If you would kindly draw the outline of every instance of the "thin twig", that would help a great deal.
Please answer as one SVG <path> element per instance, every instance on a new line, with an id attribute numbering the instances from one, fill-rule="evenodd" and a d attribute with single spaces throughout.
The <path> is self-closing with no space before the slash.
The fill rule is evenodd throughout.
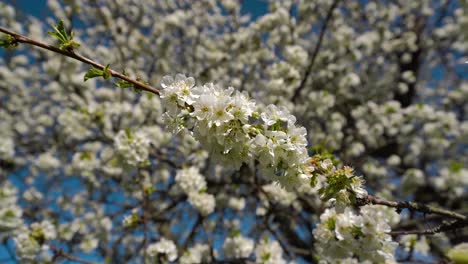
<path id="1" fill-rule="evenodd" d="M 61 257 L 65 258 L 69 260 L 84 264 L 96 264 L 95 262 L 83 260 L 72 255 L 63 251 L 62 249 L 55 246 L 53 244 L 47 243 L 47 244 L 49 247 L 54 253 L 54 259 Z"/>
<path id="2" fill-rule="evenodd" d="M 431 235 L 442 232 L 450 231 L 467 227 L 468 225 L 468 219 L 464 219 L 466 220 L 458 220 L 450 222 L 445 222 L 440 225 L 433 228 L 422 230 L 409 230 L 393 231 L 389 232 L 389 234 L 394 235 L 403 235 L 412 234 L 427 235 Z"/>
<path id="3" fill-rule="evenodd" d="M 311 59 L 305 71 L 304 76 L 299 85 L 294 91 L 294 93 L 291 99 L 291 101 L 295 103 L 299 97 L 299 96 L 301 92 L 304 88 L 310 74 L 311 74 L 316 58 L 321 47 L 326 30 L 329 23 L 332 17 L 334 9 L 336 8 L 341 0 L 335 0 L 331 6 L 330 7 L 326 15 L 325 21 L 323 23 L 320 31 L 319 38 L 314 50 L 313 50 Z"/>
<path id="4" fill-rule="evenodd" d="M 403 201 L 399 202 L 393 201 L 389 201 L 376 196 L 369 195 L 364 198 L 359 199 L 358 205 L 375 204 L 384 205 L 395 208 L 398 210 L 407 209 L 411 211 L 416 211 L 431 214 L 435 214 L 440 215 L 459 220 L 468 220 L 467 216 L 451 211 L 433 206 L 422 204 L 415 202 Z"/>
<path id="5" fill-rule="evenodd" d="M 14 43 L 23 43 L 28 44 L 44 49 L 63 55 L 93 66 L 94 67 L 103 70 L 105 69 L 105 66 L 75 52 L 73 49 L 63 50 L 56 47 L 43 42 L 38 41 L 25 36 L 2 27 L 0 27 L 0 32 L 7 34 L 14 38 Z M 112 76 L 126 81 L 132 83 L 137 88 L 159 95 L 160 93 L 159 89 L 155 88 L 144 83 L 131 78 L 121 73 L 111 69 L 108 69 Z"/>

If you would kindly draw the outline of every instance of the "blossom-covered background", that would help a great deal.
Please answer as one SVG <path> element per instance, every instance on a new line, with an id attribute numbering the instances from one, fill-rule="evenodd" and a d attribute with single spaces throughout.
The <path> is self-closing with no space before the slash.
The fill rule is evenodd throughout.
<path id="1" fill-rule="evenodd" d="M 49 0 L 45 10 L 39 1 L 5 1 L 0 3 L 0 26 L 52 44 L 56 42 L 47 34 L 60 18 L 74 32 L 80 53 L 161 89 L 161 98 L 133 88 L 119 88 L 115 80 L 82 79 L 90 67 L 53 53 L 23 45 L 13 49 L 1 49 L 0 72 L 0 239 L 0 262 L 11 263 L 74 261 L 121 263 L 166 262 L 189 263 L 226 262 L 289 263 L 337 262 L 346 263 L 412 261 L 435 262 L 450 257 L 448 252 L 453 246 L 468 240 L 467 228 L 433 234 L 387 234 L 392 230 L 427 230 L 442 223 L 444 217 L 376 205 L 342 207 L 367 192 L 389 200 L 411 200 L 467 215 L 468 67 L 465 63 L 468 46 L 468 13 L 466 0 L 376 1 L 289 0 L 279 1 L 143 1 Z M 317 190 L 327 185 L 326 175 L 353 178 L 350 193 L 340 192 L 334 199 Z M 361 189 L 364 178 L 366 191 Z"/>

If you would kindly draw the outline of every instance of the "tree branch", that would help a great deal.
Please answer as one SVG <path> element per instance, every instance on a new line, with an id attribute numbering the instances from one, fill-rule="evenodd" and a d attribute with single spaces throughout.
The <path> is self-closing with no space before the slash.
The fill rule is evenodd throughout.
<path id="1" fill-rule="evenodd" d="M 436 207 L 415 202 L 404 201 L 398 202 L 394 201 L 390 201 L 377 197 L 369 195 L 364 198 L 358 199 L 358 205 L 360 206 L 368 204 L 376 204 L 383 205 L 396 208 L 398 212 L 405 208 L 411 211 L 416 211 L 425 213 L 434 214 L 440 215 L 459 220 L 466 221 L 468 220 L 467 216 L 451 211 Z"/>
<path id="2" fill-rule="evenodd" d="M 321 46 L 325 32 L 330 21 L 334 10 L 338 5 L 341 0 L 335 0 L 328 10 L 324 23 L 323 23 L 320 31 L 319 38 L 317 44 L 314 49 L 312 55 L 310 62 L 308 65 L 304 74 L 304 76 L 299 85 L 295 90 L 292 98 L 291 99 L 292 102 L 295 103 L 299 97 L 299 96 L 301 92 L 304 88 L 308 78 L 311 73 L 313 67 L 317 56 Z"/>
<path id="3" fill-rule="evenodd" d="M 423 230 L 413 230 L 405 231 L 407 230 L 397 231 L 392 231 L 388 234 L 395 235 L 418 234 L 421 235 L 430 235 L 442 232 L 450 231 L 458 229 L 467 227 L 468 225 L 468 219 L 464 219 L 466 220 L 458 220 L 450 222 L 445 222 L 438 226 L 434 228 Z"/>
<path id="4" fill-rule="evenodd" d="M 53 259 L 56 260 L 57 258 L 62 257 L 72 261 L 84 264 L 95 264 L 95 262 L 83 260 L 76 257 L 63 251 L 62 249 L 55 246 L 49 243 L 47 243 L 47 244 L 52 251 L 54 252 L 54 256 Z"/>
<path id="5" fill-rule="evenodd" d="M 73 49 L 63 50 L 49 44 L 32 39 L 18 33 L 14 32 L 0 26 L 0 32 L 10 35 L 14 39 L 14 43 L 23 43 L 31 45 L 54 52 L 62 55 L 82 62 L 86 64 L 91 65 L 96 68 L 103 70 L 105 69 L 105 66 L 77 53 L 75 53 Z M 126 81 L 133 84 L 137 88 L 159 95 L 160 93 L 159 89 L 155 88 L 144 83 L 131 78 L 123 74 L 111 69 L 108 69 L 111 75 L 112 76 Z"/>

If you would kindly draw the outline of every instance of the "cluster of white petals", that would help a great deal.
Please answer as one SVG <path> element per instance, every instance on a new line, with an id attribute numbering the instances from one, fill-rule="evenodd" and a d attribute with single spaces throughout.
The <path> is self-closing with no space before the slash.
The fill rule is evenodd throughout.
<path id="1" fill-rule="evenodd" d="M 306 133 L 305 128 L 295 125 L 296 119 L 286 108 L 270 105 L 261 111 L 257 107 L 254 101 L 250 100 L 247 94 L 236 91 L 231 87 L 224 89 L 212 83 L 199 86 L 195 86 L 195 79 L 178 73 L 175 78 L 166 75 L 161 82 L 162 89 L 161 96 L 163 103 L 167 110 L 165 114 L 168 125 L 177 131 L 185 128 L 193 131 L 194 137 L 211 153 L 211 157 L 227 166 L 238 168 L 244 163 L 249 164 L 256 159 L 260 165 L 260 169 L 264 175 L 279 182 L 283 187 L 290 189 L 305 184 L 310 184 L 304 168 L 308 159 Z"/>
<path id="2" fill-rule="evenodd" d="M 117 134 L 114 140 L 114 144 L 117 151 L 122 157 L 125 162 L 130 165 L 136 166 L 141 163 L 147 161 L 149 153 L 149 148 L 150 142 L 146 134 L 143 132 L 138 131 L 134 133 L 128 130 L 120 130 Z"/>
<path id="3" fill-rule="evenodd" d="M 38 255 L 41 255 L 41 259 L 45 262 L 44 258 L 48 256 L 49 247 L 44 242 L 49 240 L 53 240 L 57 238 L 57 232 L 56 228 L 52 223 L 47 220 L 40 222 L 35 222 L 31 224 L 29 228 L 24 226 L 17 232 L 14 238 L 16 245 L 15 249 L 17 254 L 19 258 L 25 261 L 37 260 L 39 258 Z"/>
<path id="4" fill-rule="evenodd" d="M 248 15 L 250 1 L 230 0 L 125 0 L 75 1 L 47 0 L 49 9 L 42 18 L 29 16 L 28 10 L 19 10 L 19 6 L 0 2 L 0 25 L 36 40 L 58 45 L 47 33 L 58 17 L 81 45 L 75 51 L 125 74 L 130 78 L 154 84 L 162 79 L 160 97 L 132 87 L 115 89 L 113 82 L 94 79 L 82 82 L 89 65 L 21 43 L 16 48 L 0 50 L 0 239 L 0 252 L 14 248 L 19 263 L 48 263 L 67 260 L 54 257 L 53 245 L 78 258 L 90 256 L 112 262 L 141 260 L 143 250 L 135 250 L 143 242 L 142 229 L 147 227 L 149 262 L 205 263 L 255 261 L 259 263 L 309 262 L 336 263 L 393 263 L 400 252 L 415 260 L 422 254 L 435 261 L 447 261 L 440 253 L 455 244 L 457 234 L 393 237 L 401 243 L 398 249 L 387 233 L 399 217 L 393 210 L 375 206 L 364 206 L 358 211 L 355 202 L 367 195 L 366 188 L 389 200 L 416 200 L 458 212 L 468 190 L 467 148 L 468 130 L 468 84 L 465 74 L 468 46 L 466 1 L 361 1 L 305 0 L 260 1 L 258 11 Z M 188 72 L 196 78 L 180 75 L 162 77 L 169 72 Z M 415 213 L 410 220 L 425 223 L 427 219 Z M 9 41 L 9 35 L 0 33 L 1 46 Z M 232 229 L 241 230 L 243 235 L 228 236 Z M 318 214 L 330 206 L 335 206 L 323 214 L 317 226 Z M 315 229 L 313 243 L 309 243 L 311 228 Z M 361 177 L 343 163 L 352 165 Z M 261 240 L 263 236 L 282 240 Z M 179 133 L 171 134 L 164 125 Z M 321 25 L 326 31 L 320 36 Z"/>
<path id="5" fill-rule="evenodd" d="M 23 212 L 21 208 L 17 204 L 17 189 L 8 182 L 0 185 L 0 238 L 1 238 L 22 225 L 23 223 L 22 216 Z"/>
<path id="6" fill-rule="evenodd" d="M 255 249 L 256 263 L 263 264 L 285 264 L 287 263 L 285 259 L 283 258 L 282 253 L 283 255 L 283 250 L 281 246 L 278 241 L 273 241 L 261 240 L 257 245 Z"/>
<path id="7" fill-rule="evenodd" d="M 157 242 L 149 245 L 147 249 L 148 255 L 151 257 L 155 257 L 160 255 L 164 257 L 169 261 L 173 261 L 177 259 L 177 250 L 176 246 L 173 241 L 169 240 L 165 238 L 162 238 Z"/>
<path id="8" fill-rule="evenodd" d="M 225 257 L 230 258 L 246 258 L 250 256 L 254 249 L 254 241 L 251 239 L 243 236 L 239 234 L 236 235 L 232 237 L 227 237 L 224 242 L 223 247 Z"/>
<path id="9" fill-rule="evenodd" d="M 207 263 L 211 262 L 210 246 L 206 244 L 197 244 L 192 247 L 191 247 L 180 257 L 179 262 L 182 264 L 194 264 Z"/>
<path id="10" fill-rule="evenodd" d="M 344 260 L 353 258 L 359 263 L 396 263 L 394 256 L 394 251 L 398 244 L 392 241 L 391 235 L 387 234 L 390 230 L 390 219 L 394 219 L 399 216 L 393 209 L 378 205 L 366 205 L 361 208 L 359 213 L 354 212 L 351 208 L 347 207 L 342 213 L 337 213 L 334 208 L 326 210 L 320 217 L 320 223 L 313 232 L 315 238 L 317 242 L 316 249 L 322 263 L 343 263 Z"/>
<path id="11" fill-rule="evenodd" d="M 215 198 L 213 195 L 206 193 L 206 181 L 204 177 L 200 174 L 197 168 L 193 167 L 189 167 L 189 168 L 178 170 L 176 174 L 175 180 L 178 186 L 188 197 L 189 203 L 193 206 L 199 211 L 201 215 L 205 216 L 213 212 L 215 208 L 216 203 Z"/>

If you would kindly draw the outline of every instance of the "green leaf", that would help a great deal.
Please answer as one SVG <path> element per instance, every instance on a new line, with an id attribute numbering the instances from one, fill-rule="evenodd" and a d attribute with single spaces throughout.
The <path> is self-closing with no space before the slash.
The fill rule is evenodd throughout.
<path id="1" fill-rule="evenodd" d="M 461 243 L 451 249 L 447 252 L 447 257 L 451 260 L 456 264 L 464 264 L 468 263 L 468 243 Z"/>
<path id="2" fill-rule="evenodd" d="M 80 44 L 74 41 L 73 40 L 74 34 L 72 31 L 69 36 L 64 26 L 63 20 L 59 20 L 59 21 L 56 26 L 53 27 L 55 31 L 48 32 L 48 34 L 54 37 L 61 43 L 60 48 L 60 49 L 65 50 L 69 50 L 80 46 Z"/>
<path id="3" fill-rule="evenodd" d="M 271 255 L 272 254 L 268 252 L 262 255 L 262 262 L 266 262 L 269 258 L 270 260 Z"/>
<path id="4" fill-rule="evenodd" d="M 92 156 L 90 152 L 83 152 L 79 157 L 80 160 L 91 160 L 92 158 Z"/>
<path id="5" fill-rule="evenodd" d="M 144 160 L 146 161 L 141 162 L 137 165 L 140 165 L 138 166 L 142 168 L 143 167 L 147 167 L 151 165 L 151 162 L 148 160 Z"/>
<path id="6" fill-rule="evenodd" d="M 236 230 L 232 232 L 231 232 L 229 236 L 232 237 L 237 237 L 241 235 L 241 231 L 240 230 Z"/>
<path id="7" fill-rule="evenodd" d="M 131 83 L 127 81 L 123 80 L 119 80 L 119 81 L 115 83 L 117 87 L 122 88 L 132 88 L 134 85 Z"/>
<path id="8" fill-rule="evenodd" d="M 133 141 L 133 136 L 132 132 L 130 128 L 125 128 L 125 132 L 127 136 L 130 141 Z"/>
<path id="9" fill-rule="evenodd" d="M 147 195 L 151 195 L 155 190 L 156 192 L 156 188 L 153 186 L 148 186 L 150 187 L 145 187 L 144 189 L 144 193 Z"/>
<path id="10" fill-rule="evenodd" d="M 18 46 L 18 44 L 15 38 L 11 35 L 6 35 L 6 37 L 2 39 L 0 39 L 0 47 L 7 48 L 13 48 Z"/>
<path id="11" fill-rule="evenodd" d="M 336 226 L 336 216 L 333 216 L 329 218 L 324 222 L 324 224 L 328 230 L 333 230 L 331 231 L 335 230 Z"/>
<path id="12" fill-rule="evenodd" d="M 103 71 L 103 78 L 105 79 L 109 79 L 111 77 L 111 73 L 109 69 L 110 64 L 107 64 Z"/>
<path id="13" fill-rule="evenodd" d="M 451 161 L 449 165 L 449 171 L 452 173 L 459 173 L 463 168 L 463 164 L 462 162 L 452 161 Z"/>
<path id="14" fill-rule="evenodd" d="M 92 68 L 85 74 L 84 79 L 84 81 L 86 81 L 92 78 L 99 77 L 104 75 L 104 72 L 101 70 L 96 68 Z"/>
<path id="15" fill-rule="evenodd" d="M 109 64 L 105 65 L 107 66 L 103 70 L 96 68 L 92 68 L 86 73 L 84 77 L 84 81 L 86 81 L 92 78 L 101 77 L 101 76 L 105 79 L 106 79 L 110 78 L 111 74 L 109 68 Z"/>
<path id="16" fill-rule="evenodd" d="M 147 95 L 148 99 L 151 100 L 152 100 L 152 99 L 154 96 L 154 94 L 150 92 L 148 92 Z"/>
<path id="17" fill-rule="evenodd" d="M 48 32 L 49 35 L 56 37 L 59 41 L 63 43 L 67 41 L 68 41 L 69 38 L 64 26 L 64 24 L 62 20 L 59 20 L 59 21 L 56 26 L 53 27 L 55 31 L 56 32 Z"/>

